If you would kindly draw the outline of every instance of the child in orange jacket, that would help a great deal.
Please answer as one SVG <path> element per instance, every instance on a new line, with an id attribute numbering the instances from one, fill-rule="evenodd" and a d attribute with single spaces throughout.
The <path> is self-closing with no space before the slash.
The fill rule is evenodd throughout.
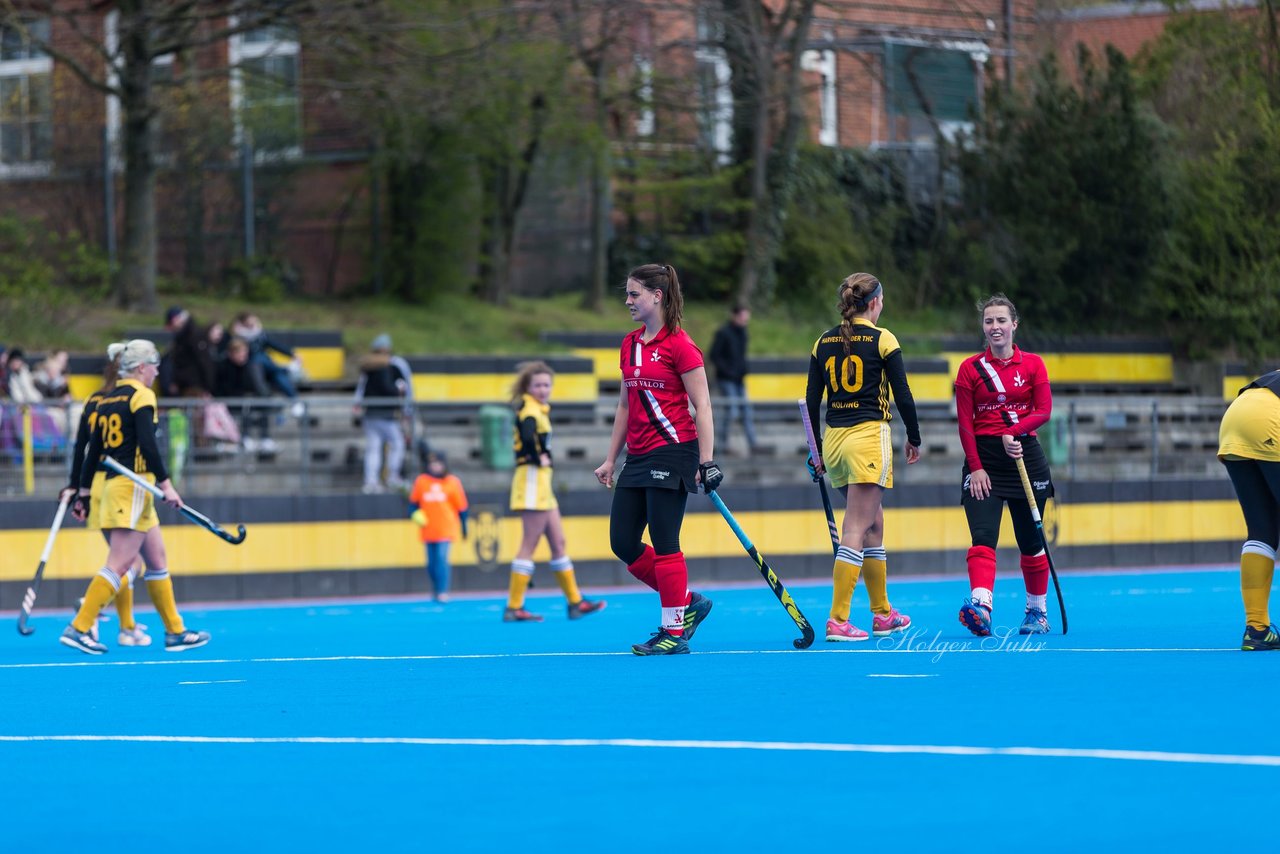
<path id="1" fill-rule="evenodd" d="M 414 481 L 408 500 L 416 507 L 410 518 L 419 525 L 419 537 L 425 548 L 426 568 L 432 584 L 435 602 L 448 602 L 451 570 L 450 549 L 454 540 L 467 537 L 468 500 L 461 482 L 456 476 L 449 473 L 445 454 L 438 452 L 428 452 L 425 472 Z"/>

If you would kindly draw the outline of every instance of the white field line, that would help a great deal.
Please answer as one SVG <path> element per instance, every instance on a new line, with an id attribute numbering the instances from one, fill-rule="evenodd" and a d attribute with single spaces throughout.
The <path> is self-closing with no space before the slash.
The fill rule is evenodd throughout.
<path id="1" fill-rule="evenodd" d="M 112 742 L 135 743 L 234 745 L 303 745 L 516 747 L 580 747 L 733 750 L 904 755 L 975 756 L 1082 759 L 1190 764 L 1280 767 L 1280 756 L 1224 754 L 1090 748 L 1029 747 L 1023 746 L 997 747 L 953 745 L 867 744 L 838 743 L 631 739 L 445 738 L 406 737 L 282 737 L 143 735 L 68 735 L 0 735 L 0 743 L 105 743 Z"/>
<path id="2" fill-rule="evenodd" d="M 359 655 L 225 659 L 184 659 L 107 661 L 97 660 L 19 663 L 0 663 L 0 670 L 89 667 L 137 667 L 194 665 L 353 662 L 452 661 L 539 658 L 610 657 L 635 658 L 633 653 L 622 651 L 594 652 L 479 653 L 475 654 L 433 655 L 363 656 Z M 1057 648 L 1051 647 L 1022 649 L 1011 647 L 986 649 L 960 645 L 968 642 L 959 641 L 955 648 L 923 645 L 919 648 L 863 649 L 813 649 L 804 651 L 784 649 L 740 650 L 699 650 L 697 656 L 734 655 L 914 655 L 997 654 L 1015 652 L 1034 654 L 1199 653 L 1239 652 L 1232 647 L 1198 648 Z"/>

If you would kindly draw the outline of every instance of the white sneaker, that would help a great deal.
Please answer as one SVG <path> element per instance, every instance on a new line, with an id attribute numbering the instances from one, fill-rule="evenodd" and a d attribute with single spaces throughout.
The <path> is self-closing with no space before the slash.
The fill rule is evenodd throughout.
<path id="1" fill-rule="evenodd" d="M 126 630 L 122 628 L 118 635 L 118 645 L 132 647 L 143 647 L 151 645 L 152 639 L 146 632 L 146 625 L 137 622 L 133 629 Z"/>
<path id="2" fill-rule="evenodd" d="M 379 494 L 383 492 L 383 488 L 378 484 L 365 484 L 362 488 L 362 493 L 367 495 L 374 494 Z"/>
<path id="3" fill-rule="evenodd" d="M 296 418 L 302 418 L 306 412 L 306 405 L 301 401 L 295 401 L 292 405 L 290 409 L 291 414 Z"/>
<path id="4" fill-rule="evenodd" d="M 274 440 L 268 437 L 261 440 L 259 446 L 261 451 L 268 453 L 273 453 L 277 450 L 277 446 Z"/>
<path id="5" fill-rule="evenodd" d="M 251 453 L 256 452 L 259 448 L 259 440 L 249 437 L 245 437 L 243 440 L 244 451 Z"/>

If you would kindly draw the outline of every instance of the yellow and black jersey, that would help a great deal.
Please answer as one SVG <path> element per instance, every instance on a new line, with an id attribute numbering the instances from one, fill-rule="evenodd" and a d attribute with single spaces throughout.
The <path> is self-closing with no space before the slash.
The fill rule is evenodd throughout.
<path id="1" fill-rule="evenodd" d="M 855 318 L 848 352 L 841 327 L 837 326 L 823 333 L 812 348 L 806 395 L 806 400 L 812 421 L 817 424 L 820 403 L 824 394 L 828 400 L 826 422 L 829 427 L 848 427 L 870 421 L 891 422 L 890 391 L 906 426 L 908 441 L 915 446 L 920 444 L 919 427 L 899 343 L 893 333 L 862 318 Z"/>
<path id="2" fill-rule="evenodd" d="M 94 411 L 88 416 L 89 442 L 86 464 L 80 478 L 81 486 L 89 486 L 102 456 L 110 456 L 122 465 L 140 474 L 152 473 L 157 483 L 162 482 L 168 478 L 156 441 L 157 401 L 154 393 L 134 379 L 123 379 L 109 392 L 102 395 Z M 118 475 L 108 471 L 108 479 Z"/>
<path id="3" fill-rule="evenodd" d="M 80 485 L 84 464 L 84 457 L 89 444 L 92 421 L 100 400 L 111 390 L 104 388 L 93 393 L 85 400 L 77 430 L 71 464 L 71 477 L 69 483 L 76 488 Z"/>
<path id="4" fill-rule="evenodd" d="M 517 464 L 539 466 L 541 454 L 545 453 L 550 454 L 551 423 L 549 417 L 550 405 L 538 402 L 532 395 L 524 394 L 517 414 L 514 435 L 514 448 Z"/>

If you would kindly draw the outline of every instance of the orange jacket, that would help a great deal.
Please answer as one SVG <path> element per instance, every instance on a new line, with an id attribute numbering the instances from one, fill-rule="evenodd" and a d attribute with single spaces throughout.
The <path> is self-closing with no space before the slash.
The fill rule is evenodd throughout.
<path id="1" fill-rule="evenodd" d="M 451 473 L 439 478 L 424 473 L 418 476 L 414 483 L 408 500 L 419 507 L 427 522 L 419 528 L 420 541 L 425 542 L 451 542 L 459 539 L 461 532 L 460 514 L 468 509 L 468 501 L 460 480 Z"/>

